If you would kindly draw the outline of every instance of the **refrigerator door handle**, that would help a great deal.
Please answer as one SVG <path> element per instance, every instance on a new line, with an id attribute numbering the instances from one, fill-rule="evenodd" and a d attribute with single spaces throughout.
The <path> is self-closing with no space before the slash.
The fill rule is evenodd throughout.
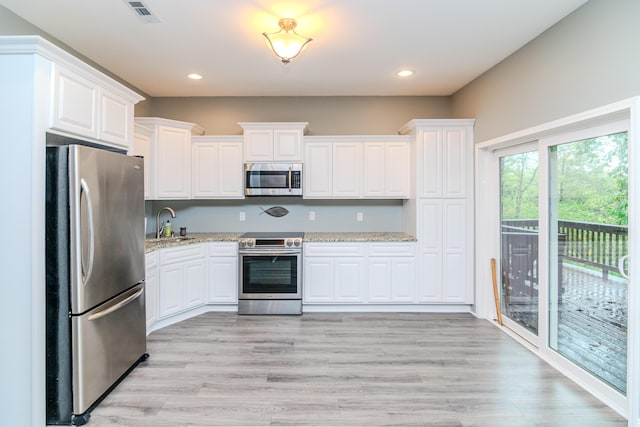
<path id="1" fill-rule="evenodd" d="M 95 247 L 94 217 L 93 212 L 93 207 L 90 190 L 88 184 L 83 177 L 80 181 L 80 201 L 84 195 L 86 199 L 87 210 L 88 248 L 88 252 L 87 259 L 85 259 L 83 251 L 80 251 L 82 280 L 83 284 L 87 283 L 92 273 L 94 263 Z"/>
<path id="2" fill-rule="evenodd" d="M 96 320 L 120 309 L 132 302 L 143 294 L 144 289 L 141 285 L 137 290 L 135 288 L 125 294 L 121 300 L 113 304 L 108 307 L 90 315 L 87 320 Z"/>

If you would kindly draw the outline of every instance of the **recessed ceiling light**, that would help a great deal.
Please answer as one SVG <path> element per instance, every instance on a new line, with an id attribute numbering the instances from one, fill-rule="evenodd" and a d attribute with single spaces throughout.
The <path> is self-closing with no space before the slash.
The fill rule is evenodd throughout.
<path id="1" fill-rule="evenodd" d="M 195 80 L 199 80 L 203 78 L 203 76 L 199 74 L 195 73 L 192 73 L 188 75 L 188 78 Z"/>
<path id="2" fill-rule="evenodd" d="M 397 76 L 402 77 L 407 77 L 412 75 L 415 73 L 411 70 L 402 70 L 398 72 L 397 71 Z"/>

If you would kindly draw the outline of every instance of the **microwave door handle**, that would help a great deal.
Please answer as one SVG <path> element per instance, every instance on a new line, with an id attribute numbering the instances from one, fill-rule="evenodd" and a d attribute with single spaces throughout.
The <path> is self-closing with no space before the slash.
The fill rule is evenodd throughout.
<path id="1" fill-rule="evenodd" d="M 87 223 L 88 236 L 81 235 L 80 261 L 83 285 L 88 282 L 93 270 L 95 247 L 94 224 L 93 206 L 92 204 L 91 193 L 87 183 L 83 177 L 80 181 L 80 190 L 79 203 L 84 195 L 86 199 L 87 213 L 87 217 L 88 225 Z M 88 252 L 86 260 L 82 248 L 83 242 L 85 238 L 88 239 Z M 83 228 L 80 225 L 80 230 Z M 79 205 L 81 207 L 80 202 Z"/>
<path id="2" fill-rule="evenodd" d="M 288 189 L 290 193 L 292 190 L 292 171 L 291 167 L 289 167 L 288 174 Z"/>

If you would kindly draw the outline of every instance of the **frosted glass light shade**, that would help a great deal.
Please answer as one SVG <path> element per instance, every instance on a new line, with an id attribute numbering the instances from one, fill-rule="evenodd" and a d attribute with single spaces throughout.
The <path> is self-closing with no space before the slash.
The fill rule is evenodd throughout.
<path id="1" fill-rule="evenodd" d="M 296 33 L 294 29 L 297 25 L 295 19 L 289 18 L 282 18 L 278 23 L 281 29 L 279 31 L 272 33 L 262 33 L 274 53 L 280 58 L 283 63 L 287 64 L 292 59 L 299 55 L 308 43 L 313 40 L 310 38 L 306 38 Z"/>

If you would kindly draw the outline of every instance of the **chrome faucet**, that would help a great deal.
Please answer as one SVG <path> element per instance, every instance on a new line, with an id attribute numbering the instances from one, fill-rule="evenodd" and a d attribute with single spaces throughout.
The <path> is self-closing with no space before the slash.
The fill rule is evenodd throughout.
<path id="1" fill-rule="evenodd" d="M 160 238 L 165 227 L 161 224 L 160 219 L 160 215 L 163 211 L 167 210 L 170 214 L 172 218 L 176 218 L 176 214 L 175 212 L 172 208 L 168 207 L 164 207 L 158 211 L 156 219 L 156 238 Z"/>

